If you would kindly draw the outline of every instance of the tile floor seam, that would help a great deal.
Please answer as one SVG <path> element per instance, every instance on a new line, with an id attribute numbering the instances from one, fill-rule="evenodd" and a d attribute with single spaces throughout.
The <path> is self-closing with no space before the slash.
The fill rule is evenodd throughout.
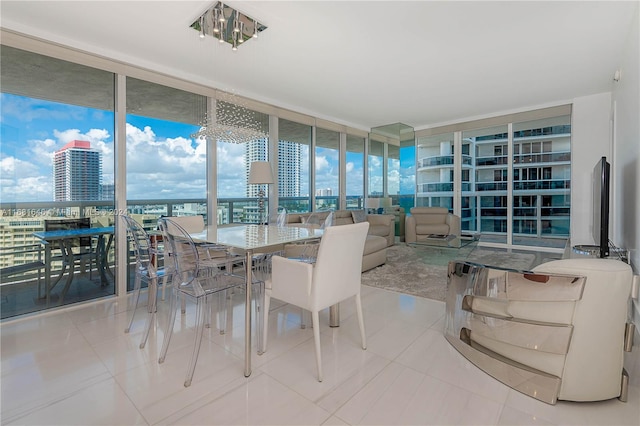
<path id="1" fill-rule="evenodd" d="M 207 400 L 207 397 L 215 394 L 217 390 L 203 395 L 194 401 L 185 406 L 181 407 L 174 412 L 157 421 L 156 423 L 152 423 L 148 422 L 149 425 L 167 424 L 166 421 L 178 415 L 177 421 L 182 418 L 191 414 L 200 409 L 225 397 L 237 389 L 246 385 L 246 383 L 238 382 L 238 386 L 234 386 L 212 399 Z M 204 380 L 204 376 L 197 379 L 200 380 Z M 172 422 L 169 424 L 178 424 L 180 423 Z M 211 373 L 210 376 L 216 375 L 215 373 Z M 193 407 L 190 409 L 187 407 Z"/>
<path id="2" fill-rule="evenodd" d="M 332 415 L 336 415 L 339 410 L 349 402 L 361 391 L 368 385 L 386 369 L 390 365 L 394 362 L 383 357 L 380 357 L 388 362 L 375 374 L 370 377 L 366 382 L 364 382 L 362 386 L 347 399 L 344 403 L 339 406 L 333 411 Z"/>
<path id="3" fill-rule="evenodd" d="M 126 390 L 122 386 L 118 380 L 116 380 L 115 376 L 111 372 L 113 380 L 118 387 L 126 397 L 139 415 L 145 422 L 147 426 L 149 426 L 152 424 L 150 422 L 134 401 Z"/>
<path id="4" fill-rule="evenodd" d="M 59 395 L 54 398 L 37 404 L 37 405 L 30 407 L 21 406 L 14 411 L 20 411 L 20 413 L 13 414 L 9 413 L 9 421 L 5 416 L 4 410 L 0 413 L 0 417 L 2 421 L 2 424 L 12 423 L 19 419 L 41 410 L 55 405 L 79 393 L 84 391 L 88 388 L 107 380 L 111 379 L 115 380 L 108 371 L 104 373 L 99 374 L 107 376 L 97 380 L 91 380 L 99 376 L 94 376 L 80 387 L 76 388 L 72 391 Z"/>

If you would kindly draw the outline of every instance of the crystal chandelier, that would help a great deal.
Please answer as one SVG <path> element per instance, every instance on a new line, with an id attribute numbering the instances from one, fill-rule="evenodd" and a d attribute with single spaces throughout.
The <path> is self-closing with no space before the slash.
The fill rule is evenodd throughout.
<path id="1" fill-rule="evenodd" d="M 219 1 L 217 2 L 196 20 L 191 24 L 191 28 L 197 30 L 200 34 L 200 39 L 205 39 L 208 34 L 218 39 L 220 43 L 226 42 L 232 45 L 232 49 L 236 51 L 239 45 L 252 38 L 258 38 L 259 33 L 265 30 L 267 27 L 256 20 Z"/>
<path id="2" fill-rule="evenodd" d="M 232 100 L 226 101 L 217 101 L 215 116 L 215 120 L 208 114 L 204 112 L 204 118 L 200 124 L 200 130 L 190 136 L 193 138 L 207 137 L 213 140 L 238 144 L 266 138 L 268 136 L 261 121 L 256 117 L 256 113 L 239 104 L 239 100 L 233 95 L 226 95 Z"/>

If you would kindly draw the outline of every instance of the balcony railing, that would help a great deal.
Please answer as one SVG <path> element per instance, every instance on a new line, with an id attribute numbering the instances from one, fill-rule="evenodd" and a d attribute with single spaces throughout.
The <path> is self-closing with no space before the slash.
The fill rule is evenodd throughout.
<path id="1" fill-rule="evenodd" d="M 113 201 L 37 202 L 0 203 L 0 279 L 2 302 L 1 317 L 6 318 L 50 308 L 59 304 L 53 292 L 51 304 L 42 298 L 44 291 L 43 245 L 32 234 L 44 230 L 44 219 L 67 217 L 89 217 L 93 227 L 114 225 L 117 214 L 124 213 L 134 214 L 146 230 L 156 230 L 157 220 L 162 214 L 167 216 L 202 214 L 206 216 L 206 199 L 164 199 L 128 200 L 126 212 L 115 211 Z M 259 219 L 257 198 L 220 198 L 215 215 L 218 225 L 230 225 L 238 223 L 256 223 Z M 115 284 L 112 278 L 106 283 L 96 283 L 88 269 L 72 280 L 72 286 L 62 303 L 70 304 L 115 294 Z M 310 196 L 278 198 L 279 207 L 284 207 L 291 212 L 306 212 L 310 210 L 336 209 L 338 205 L 338 196 L 315 196 L 315 209 L 310 209 Z M 346 209 L 363 209 L 363 196 L 347 196 Z M 62 273 L 61 261 L 51 262 L 52 277 Z M 112 269 L 115 256 L 111 250 L 108 254 L 108 263 Z M 129 266 L 133 264 L 133 252 L 130 252 Z"/>
<path id="2" fill-rule="evenodd" d="M 453 182 L 439 182 L 435 183 L 423 183 L 417 185 L 418 189 L 418 193 L 426 193 L 445 192 L 449 192 L 453 191 Z M 471 190 L 471 184 L 468 182 L 463 182 L 461 186 L 462 191 L 467 192 Z"/>
<path id="3" fill-rule="evenodd" d="M 514 191 L 535 190 L 566 190 L 570 189 L 570 180 L 566 179 L 556 179 L 554 180 L 542 180 L 520 181 L 515 181 L 513 184 Z M 507 191 L 507 182 L 478 182 L 476 185 L 476 191 L 480 192 L 483 191 Z"/>
<path id="4" fill-rule="evenodd" d="M 449 166 L 454 164 L 454 155 L 444 155 L 442 156 L 438 156 L 428 157 L 422 158 L 418 160 L 418 167 L 422 168 L 427 167 Z M 470 166 L 472 165 L 472 160 L 471 156 L 467 155 L 462 155 L 462 164 Z"/>
<path id="5" fill-rule="evenodd" d="M 571 162 L 571 152 L 556 152 L 554 153 L 519 154 L 513 155 L 513 164 L 531 164 L 546 163 Z M 487 166 L 508 165 L 508 155 L 499 155 L 497 156 L 484 156 L 476 158 L 476 166 Z"/>

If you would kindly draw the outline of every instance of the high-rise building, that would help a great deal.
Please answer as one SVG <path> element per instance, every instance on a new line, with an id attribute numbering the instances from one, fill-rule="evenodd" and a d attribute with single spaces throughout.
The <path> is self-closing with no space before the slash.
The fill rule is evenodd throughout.
<path id="1" fill-rule="evenodd" d="M 91 148 L 89 141 L 83 141 L 75 140 L 68 143 L 61 149 L 55 152 L 53 169 L 54 177 L 54 201 L 100 200 L 101 179 L 102 177 L 101 162 L 101 153 Z"/>
<path id="2" fill-rule="evenodd" d="M 113 184 L 102 184 L 100 190 L 100 199 L 109 201 L 110 200 L 115 200 L 115 185 Z"/>
<path id="3" fill-rule="evenodd" d="M 509 139 L 506 131 L 490 129 L 462 134 L 460 176 L 462 231 L 482 232 L 485 239 L 490 235 L 506 235 L 510 225 L 514 236 L 539 238 L 568 237 L 570 228 L 571 162 L 571 126 L 560 118 L 560 124 L 552 123 L 543 127 L 524 123 L 513 131 L 512 152 L 509 156 Z M 454 150 L 453 133 L 419 138 L 417 146 L 417 206 L 441 206 L 453 211 L 454 189 Z"/>
<path id="4" fill-rule="evenodd" d="M 300 196 L 301 147 L 300 144 L 284 141 L 279 141 L 278 146 L 278 197 L 296 197 Z M 251 162 L 256 161 L 267 161 L 267 140 L 256 140 L 246 144 L 245 171 L 247 182 L 249 175 Z M 247 197 L 257 197 L 260 189 L 267 190 L 264 185 L 247 185 L 246 194 Z"/>
<path id="5" fill-rule="evenodd" d="M 278 146 L 278 193 L 279 197 L 299 197 L 301 194 L 300 188 L 301 172 L 301 144 L 284 141 L 279 141 Z"/>

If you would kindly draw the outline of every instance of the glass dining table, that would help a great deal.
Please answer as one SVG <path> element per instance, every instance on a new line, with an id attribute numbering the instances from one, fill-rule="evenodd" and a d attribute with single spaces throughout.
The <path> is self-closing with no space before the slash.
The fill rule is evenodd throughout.
<path id="1" fill-rule="evenodd" d="M 253 273 L 252 267 L 254 254 L 268 251 L 288 243 L 292 243 L 322 237 L 323 230 L 315 228 L 280 226 L 248 224 L 244 225 L 227 227 L 207 226 L 203 232 L 191 234 L 192 240 L 218 244 L 243 251 L 245 256 L 245 360 L 244 373 L 245 377 L 249 377 L 251 373 L 251 292 Z"/>

